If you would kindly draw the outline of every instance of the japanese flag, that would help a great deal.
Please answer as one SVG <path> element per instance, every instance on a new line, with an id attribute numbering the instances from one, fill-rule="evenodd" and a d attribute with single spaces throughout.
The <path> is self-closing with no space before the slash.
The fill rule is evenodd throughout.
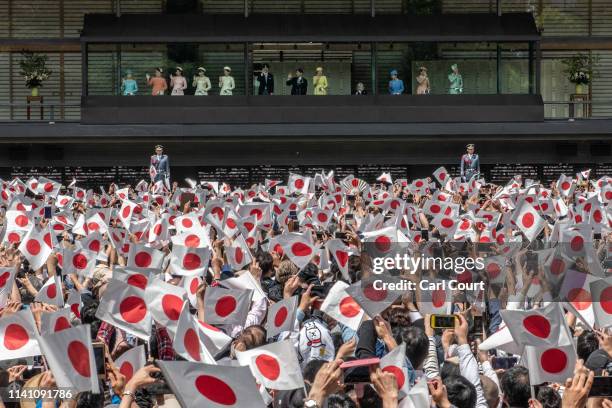
<path id="1" fill-rule="evenodd" d="M 311 178 L 308 177 L 304 177 L 300 175 L 294 174 L 291 173 L 289 177 L 288 184 L 289 189 L 290 193 L 306 194 L 308 191 Z"/>
<path id="2" fill-rule="evenodd" d="M 19 250 L 29 262 L 32 270 L 36 270 L 44 265 L 52 251 L 52 242 L 51 234 L 48 229 L 44 230 L 40 230 L 34 226 L 23 239 L 19 247 Z"/>
<path id="3" fill-rule="evenodd" d="M 519 209 L 515 210 L 515 215 L 514 222 L 525 235 L 529 241 L 533 241 L 544 227 L 545 221 L 533 207 L 533 206 L 524 200 Z"/>
<path id="4" fill-rule="evenodd" d="M 59 276 L 55 275 L 56 276 L 50 276 L 45 283 L 40 289 L 36 295 L 34 299 L 35 301 L 49 304 L 57 306 L 60 308 L 64 306 L 64 303 L 62 291 L 62 285 L 61 280 Z"/>
<path id="5" fill-rule="evenodd" d="M 505 281 L 507 268 L 506 267 L 506 258 L 500 255 L 499 256 L 495 256 L 484 258 L 484 271 L 488 277 L 489 284 L 503 284 Z"/>
<path id="6" fill-rule="evenodd" d="M 304 382 L 297 354 L 291 340 L 283 340 L 285 341 L 275 342 L 242 352 L 237 351 L 236 356 L 240 365 L 250 367 L 251 372 L 257 381 L 265 387 L 277 390 L 290 390 L 304 387 Z"/>
<path id="7" fill-rule="evenodd" d="M 349 286 L 348 284 L 342 281 L 338 281 L 332 287 L 321 306 L 321 310 L 337 321 L 354 330 L 357 330 L 362 320 L 364 314 L 364 310 L 359 305 L 346 291 Z"/>
<path id="8" fill-rule="evenodd" d="M 126 199 L 123 202 L 118 215 L 125 229 L 130 230 L 130 226 L 132 217 L 135 209 L 138 205 L 137 204 Z"/>
<path id="9" fill-rule="evenodd" d="M 25 211 L 20 211 L 10 210 L 6 212 L 6 232 L 17 231 L 22 231 L 27 232 L 32 228 L 34 224 Z"/>
<path id="10" fill-rule="evenodd" d="M 55 197 L 59 192 L 61 185 L 61 183 L 42 177 L 38 178 L 38 184 L 37 193 L 40 194 Z"/>
<path id="11" fill-rule="evenodd" d="M 222 231 L 226 236 L 231 238 L 239 231 L 238 224 L 239 217 L 234 210 L 228 207 L 225 212 L 223 221 L 222 226 Z"/>
<path id="12" fill-rule="evenodd" d="M 233 270 L 239 270 L 252 261 L 252 257 L 249 249 L 242 235 L 240 234 L 234 239 L 232 243 L 226 251 L 226 255 L 230 265 Z"/>
<path id="13" fill-rule="evenodd" d="M 375 180 L 380 182 L 382 183 L 391 184 L 392 184 L 392 177 L 390 173 L 388 171 L 387 173 L 383 173 Z"/>
<path id="14" fill-rule="evenodd" d="M 281 241 L 281 245 L 284 252 L 295 265 L 300 269 L 304 268 L 312 259 L 315 254 L 314 246 L 304 234 L 292 234 L 289 239 Z"/>
<path id="15" fill-rule="evenodd" d="M 116 266 L 113 268 L 112 279 L 120 281 L 140 289 L 144 291 L 150 281 L 153 270 L 139 269 L 137 270 L 126 267 Z"/>
<path id="16" fill-rule="evenodd" d="M 185 276 L 203 276 L 207 270 L 211 254 L 210 249 L 206 247 L 196 248 L 192 248 L 185 246 L 177 245 L 173 245 L 171 254 L 170 267 L 173 274 Z"/>
<path id="17" fill-rule="evenodd" d="M 67 387 L 75 389 L 80 392 L 90 391 L 95 394 L 99 394 L 98 381 L 89 325 L 81 325 L 76 327 L 39 337 L 39 343 L 48 364 L 59 387 Z"/>
<path id="18" fill-rule="evenodd" d="M 183 278 L 182 284 L 187 294 L 191 306 L 195 308 L 197 305 L 197 291 L 199 287 L 203 281 L 202 277 L 198 276 L 192 276 L 190 277 L 188 276 Z"/>
<path id="19" fill-rule="evenodd" d="M 197 248 L 210 247 L 210 241 L 208 237 L 208 230 L 204 228 L 201 228 L 196 230 L 180 233 L 171 237 L 173 245 L 181 245 L 190 248 Z"/>
<path id="20" fill-rule="evenodd" d="M 452 307 L 452 292 L 449 288 L 448 282 L 441 280 L 430 280 L 429 282 L 431 286 L 427 287 L 420 291 L 420 300 L 417 302 L 419 311 L 423 314 L 450 314 Z"/>
<path id="21" fill-rule="evenodd" d="M 208 287 L 205 293 L 204 302 L 204 314 L 206 323 L 212 324 L 235 325 L 243 325 L 251 306 L 252 290 L 245 290 L 225 289 L 218 287 Z"/>
<path id="22" fill-rule="evenodd" d="M 378 289 L 375 288 L 375 281 L 383 281 L 386 283 L 391 282 L 398 283 L 399 280 L 389 275 L 381 275 L 368 277 L 349 286 L 346 291 L 360 306 L 370 318 L 374 318 L 385 310 L 396 300 L 401 296 L 401 292 L 388 290 L 377 286 Z"/>
<path id="23" fill-rule="evenodd" d="M 566 176 L 563 173 L 558 180 L 556 185 L 557 189 L 562 196 L 565 197 L 569 197 L 573 192 L 575 188 L 575 183 L 572 177 Z"/>
<path id="24" fill-rule="evenodd" d="M 410 388 L 410 384 L 406 362 L 406 343 L 402 343 L 381 358 L 379 365 L 383 372 L 388 372 L 394 375 L 398 387 L 400 399 L 407 394 Z"/>
<path id="25" fill-rule="evenodd" d="M 100 301 L 96 314 L 97 318 L 138 337 L 147 341 L 150 337 L 152 321 L 144 296 L 143 290 L 114 279 L 110 279 L 107 287 Z"/>
<path id="26" fill-rule="evenodd" d="M 546 382 L 564 383 L 566 379 L 572 378 L 577 358 L 573 343 L 561 346 L 554 345 L 550 346 L 543 345 L 539 346 L 525 346 L 523 356 L 529 371 L 530 384 L 537 385 Z"/>
<path id="27" fill-rule="evenodd" d="M 255 380 L 248 367 L 221 366 L 194 362 L 158 361 L 165 379 L 173 391 L 183 408 L 239 408 L 243 407 L 256 408 L 265 408 L 265 405 L 259 393 Z"/>
<path id="28" fill-rule="evenodd" d="M 226 334 L 220 329 L 207 323 L 197 320 L 199 326 L 198 327 L 200 331 L 200 338 L 204 343 L 206 348 L 210 351 L 213 356 L 217 356 L 226 350 L 232 341 L 232 337 L 231 337 Z"/>
<path id="29" fill-rule="evenodd" d="M 72 328 L 70 321 L 70 314 L 71 312 L 69 308 L 63 308 L 53 312 L 42 312 L 41 317 L 41 326 L 40 331 L 41 335 L 59 332 L 59 331 Z"/>
<path id="30" fill-rule="evenodd" d="M 445 185 L 450 178 L 448 171 L 444 167 L 440 167 L 434 171 L 433 174 L 434 176 L 442 186 L 446 186 Z"/>
<path id="31" fill-rule="evenodd" d="M 352 249 L 346 245 L 339 239 L 332 239 L 326 242 L 326 248 L 336 261 L 337 264 L 341 272 L 343 277 L 347 280 L 349 280 L 349 259 L 351 255 L 357 255 L 356 251 Z"/>
<path id="32" fill-rule="evenodd" d="M 187 299 L 186 292 L 184 288 L 167 283 L 159 279 L 152 279 L 150 283 L 145 290 L 145 300 L 153 319 L 159 324 L 167 328 L 171 333 L 175 333 L 183 303 Z"/>
<path id="33" fill-rule="evenodd" d="M 188 302 L 184 302 L 177 325 L 177 329 L 173 338 L 173 348 L 177 354 L 189 361 L 201 362 L 209 364 L 216 364 L 215 360 L 205 345 L 200 337 L 200 332 L 197 321 L 190 313 Z"/>
<path id="34" fill-rule="evenodd" d="M 116 366 L 120 373 L 126 377 L 126 382 L 129 381 L 138 370 L 146 365 L 145 347 L 143 344 L 138 346 L 130 349 L 125 352 L 119 357 L 114 361 L 114 365 Z"/>
<path id="35" fill-rule="evenodd" d="M 104 234 L 109 230 L 107 225 L 99 213 L 95 213 L 86 220 L 87 229 L 89 233 L 95 232 L 99 232 L 100 234 Z"/>
<path id="36" fill-rule="evenodd" d="M 553 302 L 541 309 L 521 310 L 500 310 L 501 316 L 508 327 L 516 343 L 520 345 L 529 345 L 533 346 L 552 345 L 558 344 L 561 330 L 564 330 L 563 324 L 564 320 L 560 307 L 557 302 Z"/>
<path id="37" fill-rule="evenodd" d="M 164 256 L 163 252 L 147 246 L 139 244 L 131 244 L 129 249 L 127 266 L 136 269 L 161 269 Z"/>
<path id="38" fill-rule="evenodd" d="M 41 354 L 37 337 L 37 330 L 35 321 L 30 310 L 23 309 L 15 313 L 4 316 L 0 319 L 0 360 L 5 360 L 29 357 Z"/>
<path id="39" fill-rule="evenodd" d="M 83 277 L 93 277 L 93 274 L 96 263 L 96 253 L 86 249 L 80 249 L 72 250 L 64 247 L 63 254 L 62 266 L 64 274 L 70 274 L 75 273 Z"/>
<path id="40" fill-rule="evenodd" d="M 601 329 L 612 326 L 612 277 L 601 279 L 591 283 L 590 286 L 593 301 L 593 306 L 595 317 L 596 326 Z"/>
<path id="41" fill-rule="evenodd" d="M 298 300 L 298 296 L 293 296 L 287 299 L 284 299 L 271 305 L 268 310 L 266 325 L 266 332 L 269 339 L 284 331 L 292 331 L 295 325 Z"/>
<path id="42" fill-rule="evenodd" d="M 168 223 L 169 215 L 165 214 L 157 220 L 153 226 L 149 231 L 148 238 L 148 242 L 151 243 L 156 242 L 167 241 L 170 239 L 169 230 L 169 221 Z"/>
<path id="43" fill-rule="evenodd" d="M 11 294 L 13 288 L 15 277 L 16 271 L 16 267 L 0 267 L 0 309 L 4 307 Z"/>
<path id="44" fill-rule="evenodd" d="M 81 312 L 82 303 L 81 296 L 78 290 L 72 288 L 68 293 L 67 302 L 66 306 L 70 308 L 71 313 L 80 320 L 81 316 L 80 310 Z"/>

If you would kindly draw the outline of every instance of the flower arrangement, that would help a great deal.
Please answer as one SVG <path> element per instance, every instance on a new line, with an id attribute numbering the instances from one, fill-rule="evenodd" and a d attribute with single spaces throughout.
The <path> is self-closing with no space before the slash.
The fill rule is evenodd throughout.
<path id="1" fill-rule="evenodd" d="M 587 85 L 592 82 L 593 74 L 593 67 L 597 59 L 585 54 L 580 53 L 573 56 L 562 60 L 566 67 L 564 71 L 568 76 L 569 81 L 577 85 Z"/>
<path id="2" fill-rule="evenodd" d="M 37 54 L 30 52 L 22 52 L 23 57 L 20 63 L 21 72 L 20 73 L 24 78 L 26 87 L 30 89 L 37 88 L 42 86 L 43 81 L 47 80 L 52 73 L 52 71 L 45 66 L 48 58 L 47 55 Z"/>

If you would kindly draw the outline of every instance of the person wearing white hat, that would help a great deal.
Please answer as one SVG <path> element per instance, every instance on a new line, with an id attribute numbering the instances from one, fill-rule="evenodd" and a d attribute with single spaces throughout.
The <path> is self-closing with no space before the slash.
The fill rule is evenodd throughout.
<path id="1" fill-rule="evenodd" d="M 463 94 L 463 81 L 462 76 L 459 71 L 458 64 L 451 64 L 451 72 L 448 76 L 449 84 L 449 94 Z"/>
<path id="2" fill-rule="evenodd" d="M 323 75 L 323 67 L 316 67 L 316 75 L 313 77 L 314 95 L 327 95 L 327 90 L 328 84 L 327 79 L 325 75 Z"/>
<path id="3" fill-rule="evenodd" d="M 184 95 L 184 91 L 187 87 L 187 83 L 185 78 L 183 75 L 183 70 L 180 66 L 176 66 L 175 75 L 171 75 L 171 81 L 170 85 L 172 89 L 171 95 L 174 96 Z"/>
<path id="4" fill-rule="evenodd" d="M 163 68 L 157 67 L 155 70 L 155 76 L 151 77 L 148 73 L 146 74 L 147 84 L 152 87 L 152 96 L 160 96 L 164 95 L 168 87 L 166 80 L 163 76 Z"/>
<path id="5" fill-rule="evenodd" d="M 192 86 L 196 88 L 194 95 L 198 96 L 207 95 L 212 86 L 209 78 L 205 75 L 206 69 L 202 67 L 198 67 L 197 74 L 193 78 Z"/>
<path id="6" fill-rule="evenodd" d="M 235 83 L 234 79 L 231 75 L 231 69 L 228 65 L 223 68 L 224 72 L 224 75 L 220 76 L 219 79 L 220 95 L 232 95 L 235 87 Z"/>

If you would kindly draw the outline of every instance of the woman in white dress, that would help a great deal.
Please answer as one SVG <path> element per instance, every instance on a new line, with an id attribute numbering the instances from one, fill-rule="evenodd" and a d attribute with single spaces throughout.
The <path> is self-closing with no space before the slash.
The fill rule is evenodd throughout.
<path id="1" fill-rule="evenodd" d="M 195 96 L 208 95 L 208 92 L 211 88 L 211 83 L 209 78 L 205 74 L 206 70 L 202 67 L 198 67 L 197 71 L 199 71 L 197 75 L 193 77 L 193 81 L 192 86 L 196 87 Z"/>
<path id="2" fill-rule="evenodd" d="M 225 65 L 224 70 L 224 75 L 219 77 L 220 95 L 232 95 L 235 84 L 234 79 L 231 75 L 231 68 Z"/>

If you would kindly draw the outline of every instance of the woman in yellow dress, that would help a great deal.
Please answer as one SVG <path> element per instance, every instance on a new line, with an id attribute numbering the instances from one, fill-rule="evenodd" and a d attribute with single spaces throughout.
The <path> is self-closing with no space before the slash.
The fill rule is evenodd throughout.
<path id="1" fill-rule="evenodd" d="M 323 75 L 323 67 L 316 67 L 316 75 L 313 77 L 314 95 L 327 95 L 327 90 L 328 84 L 327 79 L 325 75 Z"/>

